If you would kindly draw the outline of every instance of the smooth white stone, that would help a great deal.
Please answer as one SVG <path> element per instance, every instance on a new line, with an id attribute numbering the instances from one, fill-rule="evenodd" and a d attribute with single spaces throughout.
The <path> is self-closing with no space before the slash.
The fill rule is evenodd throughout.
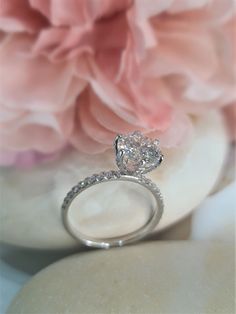
<path id="1" fill-rule="evenodd" d="M 220 191 L 210 196 L 202 205 L 199 209 L 195 211 L 192 219 L 191 236 L 190 238 L 194 240 L 201 240 L 205 241 L 209 240 L 217 242 L 224 241 L 231 242 L 235 246 L 236 232 L 236 207 L 235 200 L 236 184 L 236 180 L 230 184 L 225 187 Z"/>
<path id="2" fill-rule="evenodd" d="M 155 242 L 127 247 L 114 249 L 107 251 L 98 251 L 74 255 L 53 264 L 36 275 L 20 292 L 16 297 L 8 310 L 7 314 L 20 314 L 33 313 L 44 314 L 48 313 L 87 314 L 97 313 L 101 314 L 156 313 L 166 314 L 175 313 L 197 314 L 201 313 L 228 314 L 234 313 L 234 251 L 233 246 L 198 242 L 191 242 L 182 241 L 169 243 L 163 242 Z"/>
<path id="3" fill-rule="evenodd" d="M 2 170 L 0 180 L 1 197 L 0 218 L 2 223 L 0 233 L 2 242 L 9 244 L 31 248 L 38 248 L 51 249 L 72 247 L 79 244 L 67 234 L 62 225 L 60 210 L 61 204 L 67 192 L 79 181 L 92 174 L 103 170 L 116 169 L 113 151 L 99 156 L 90 156 L 71 152 L 59 161 L 40 166 L 32 170 Z M 161 166 L 149 175 L 158 185 L 164 197 L 165 205 L 164 215 L 157 230 L 162 230 L 189 214 L 211 191 L 219 175 L 227 153 L 228 141 L 222 117 L 219 113 L 215 112 L 194 120 L 193 138 L 184 147 L 164 151 L 165 158 Z M 105 195 L 94 194 L 87 202 L 91 209 L 89 215 L 92 221 L 92 214 L 101 213 L 101 220 L 94 220 L 94 229 L 102 229 L 101 221 L 106 221 L 106 215 L 100 202 L 108 201 L 112 204 L 112 193 L 121 193 L 122 189 L 108 188 Z M 121 213 L 123 208 L 132 203 L 127 193 L 122 193 L 120 199 Z M 131 208 L 131 212 L 126 218 L 134 223 L 140 223 L 140 219 L 134 212 L 136 208 Z M 120 232 L 122 232 L 122 224 L 124 217 L 120 215 Z M 111 232 L 109 225 L 106 225 L 106 231 Z M 113 218 L 109 211 L 109 219 Z"/>

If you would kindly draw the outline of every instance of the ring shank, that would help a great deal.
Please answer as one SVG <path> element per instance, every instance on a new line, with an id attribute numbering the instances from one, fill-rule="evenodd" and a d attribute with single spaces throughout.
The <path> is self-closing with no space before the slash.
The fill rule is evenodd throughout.
<path id="1" fill-rule="evenodd" d="M 160 191 L 154 183 L 143 175 L 136 176 L 124 174 L 122 174 L 118 171 L 111 171 L 109 172 L 102 172 L 101 174 L 97 174 L 87 178 L 79 183 L 71 189 L 64 200 L 62 207 L 62 218 L 64 226 L 69 233 L 76 239 L 88 246 L 92 247 L 101 248 L 108 248 L 116 246 L 122 246 L 129 243 L 136 241 L 144 237 L 148 234 L 153 230 L 160 220 L 163 212 L 164 205 L 162 196 Z M 125 234 L 121 236 L 106 238 L 97 238 L 86 235 L 80 232 L 79 228 L 75 227 L 70 221 L 69 217 L 69 213 L 71 208 L 71 204 L 76 197 L 80 195 L 83 191 L 97 184 L 98 184 L 110 181 L 127 181 L 135 183 L 140 185 L 148 190 L 153 195 L 155 202 L 155 206 L 153 206 L 149 218 L 144 225 L 132 232 Z"/>

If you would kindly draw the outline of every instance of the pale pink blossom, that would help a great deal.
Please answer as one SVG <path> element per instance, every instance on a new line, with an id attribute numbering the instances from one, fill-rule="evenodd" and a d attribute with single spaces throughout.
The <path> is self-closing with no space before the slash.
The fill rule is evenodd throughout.
<path id="1" fill-rule="evenodd" d="M 160 138 L 162 146 L 169 147 L 180 145 L 191 132 L 191 116 L 203 114 L 213 108 L 226 105 L 235 101 L 235 74 L 231 22 L 235 13 L 233 0 L 102 0 L 0 0 L 0 147 L 4 152 L 19 153 L 36 152 L 40 154 L 53 154 L 69 144 L 86 153 L 99 153 L 110 147 L 115 134 L 139 129 Z"/>
<path id="2" fill-rule="evenodd" d="M 51 162 L 55 160 L 61 152 L 60 150 L 57 152 L 52 153 L 54 154 L 45 154 L 34 151 L 17 152 L 13 151 L 6 151 L 8 152 L 1 151 L 0 158 L 0 164 L 3 166 L 11 166 L 15 163 L 19 168 L 26 169 L 35 165 L 39 163 L 47 162 L 51 161 Z"/>

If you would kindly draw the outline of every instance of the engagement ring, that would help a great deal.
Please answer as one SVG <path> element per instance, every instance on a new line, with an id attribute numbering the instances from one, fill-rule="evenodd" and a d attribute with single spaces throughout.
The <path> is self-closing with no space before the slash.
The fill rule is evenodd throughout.
<path id="1" fill-rule="evenodd" d="M 163 213 L 164 205 L 162 196 L 160 191 L 154 182 L 144 176 L 144 174 L 153 170 L 159 166 L 163 160 L 163 156 L 160 150 L 158 140 L 153 140 L 145 136 L 140 131 L 134 131 L 136 132 L 126 135 L 117 135 L 114 142 L 114 145 L 116 157 L 116 163 L 119 169 L 118 171 L 112 170 L 95 174 L 82 180 L 69 191 L 64 200 L 62 206 L 62 219 L 65 227 L 69 234 L 86 245 L 91 247 L 104 248 L 109 248 L 115 246 L 119 246 L 139 240 L 150 233 L 156 226 L 160 220 Z M 149 216 L 145 223 L 136 230 L 120 236 L 105 238 L 99 238 L 88 236 L 80 231 L 80 228 L 76 226 L 71 220 L 69 214 L 73 200 L 86 190 L 95 185 L 109 182 L 112 181 L 128 181 L 140 185 L 149 191 L 154 200 L 154 204 L 151 208 Z"/>

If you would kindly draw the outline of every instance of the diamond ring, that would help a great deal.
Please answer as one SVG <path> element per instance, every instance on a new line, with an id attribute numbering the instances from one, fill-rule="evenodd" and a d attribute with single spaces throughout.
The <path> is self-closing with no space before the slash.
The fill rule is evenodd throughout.
<path id="1" fill-rule="evenodd" d="M 158 187 L 151 180 L 143 175 L 153 170 L 159 166 L 163 160 L 163 156 L 160 150 L 158 140 L 153 140 L 145 136 L 140 131 L 135 131 L 134 133 L 123 135 L 117 135 L 114 142 L 114 145 L 116 157 L 116 163 L 119 169 L 117 171 L 113 170 L 96 174 L 86 178 L 78 183 L 69 191 L 64 200 L 62 206 L 62 220 L 65 228 L 71 236 L 88 246 L 100 248 L 109 248 L 115 246 L 119 246 L 139 240 L 150 233 L 156 226 L 160 220 L 163 212 L 164 206 L 162 195 Z M 112 181 L 128 181 L 140 185 L 149 191 L 154 200 L 154 205 L 151 209 L 150 214 L 146 222 L 136 230 L 121 236 L 105 238 L 97 238 L 85 235 L 80 230 L 80 228 L 75 226 L 71 221 L 69 215 L 71 204 L 75 198 L 79 196 L 84 191 L 97 184 L 105 183 Z"/>

